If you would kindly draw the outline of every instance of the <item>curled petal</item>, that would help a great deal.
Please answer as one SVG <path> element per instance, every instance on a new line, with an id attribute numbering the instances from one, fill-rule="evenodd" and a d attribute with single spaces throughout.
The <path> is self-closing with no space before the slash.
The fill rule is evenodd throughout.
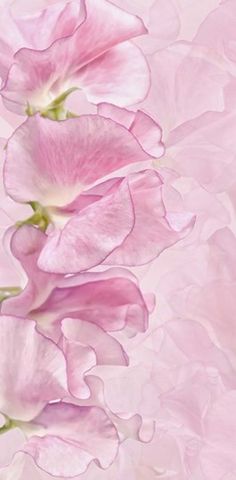
<path id="1" fill-rule="evenodd" d="M 28 421 L 38 414 L 45 405 L 51 400 L 61 398 L 66 395 L 67 384 L 65 359 L 62 353 L 55 344 L 37 332 L 33 321 L 23 319 L 11 316 L 1 315 L 0 320 L 1 351 L 0 366 L 0 379 L 1 383 L 0 404 L 0 410 L 11 418 L 19 420 Z"/>
<path id="2" fill-rule="evenodd" d="M 57 284 L 60 277 L 54 274 L 49 274 L 39 269 L 37 265 L 38 256 L 46 241 L 46 235 L 38 229 L 28 225 L 24 225 L 13 233 L 11 240 L 11 251 L 14 256 L 20 263 L 28 278 L 28 281 L 21 294 L 7 299 L 1 304 L 1 311 L 3 314 L 18 315 L 25 317 L 29 316 L 30 312 L 38 307 L 45 300 L 46 300 L 53 288 Z"/>
<path id="3" fill-rule="evenodd" d="M 164 250 L 177 242 L 188 234 L 193 227 L 195 220 L 194 216 L 188 212 L 170 212 L 166 209 L 162 191 L 163 181 L 156 171 L 148 170 L 137 174 L 131 175 L 129 183 L 130 190 L 134 207 L 135 222 L 134 227 L 121 246 L 116 248 L 105 260 L 105 264 L 136 265 L 141 265 L 147 263 L 156 257 Z"/>
<path id="4" fill-rule="evenodd" d="M 85 18 L 85 12 L 79 2 L 71 1 L 66 4 L 60 3 L 48 6 L 47 8 L 31 16 L 14 16 L 9 8 L 1 7 L 0 30 L 1 30 L 0 39 L 1 50 L 0 57 L 0 71 L 1 77 L 5 80 L 7 77 L 7 72 L 13 61 L 14 53 L 24 47 L 34 48 L 40 50 L 47 48 L 56 40 L 65 36 L 72 35 L 75 30 Z"/>
<path id="5" fill-rule="evenodd" d="M 54 322 L 65 318 L 70 317 L 94 324 L 106 331 L 110 332 L 120 330 L 127 327 L 129 331 L 136 332 L 147 330 L 149 307 L 136 282 L 135 276 L 129 276 L 127 271 L 123 269 L 110 269 L 102 273 L 85 273 L 67 278 L 60 282 L 48 297 L 46 301 L 33 312 L 34 317 L 42 320 L 42 328 L 45 328 L 45 322 Z M 153 298 L 151 298 L 151 306 L 153 306 Z"/>
<path id="6" fill-rule="evenodd" d="M 116 455 L 118 447 L 118 438 L 116 430 L 106 414 L 102 409 L 95 407 L 79 407 L 71 404 L 61 403 L 48 405 L 34 421 L 35 424 L 45 428 L 45 436 L 36 436 L 31 437 L 25 446 L 24 451 L 32 456 L 39 467 L 54 476 L 73 477 L 78 475 L 84 472 L 92 461 L 96 461 L 101 468 L 108 468 L 113 461 Z"/>
<path id="7" fill-rule="evenodd" d="M 128 184 L 124 182 L 121 187 L 112 195 L 103 198 L 99 201 L 89 206 L 78 215 L 74 216 L 66 225 L 62 231 L 53 232 L 47 243 L 41 253 L 38 264 L 40 268 L 47 271 L 61 273 L 74 273 L 86 270 L 95 266 L 102 262 L 116 247 L 123 243 L 124 239 L 128 236 L 132 229 L 134 224 L 133 204 L 130 195 Z"/>
<path id="8" fill-rule="evenodd" d="M 90 391 L 83 376 L 95 365 L 127 365 L 127 357 L 123 349 L 117 340 L 96 325 L 91 323 L 75 319 L 65 319 L 62 323 L 62 330 L 64 337 L 64 350 L 67 362 L 68 379 L 70 390 L 75 397 L 82 398 L 90 397 Z"/>
<path id="9" fill-rule="evenodd" d="M 140 143 L 145 151 L 151 155 L 157 158 L 161 157 L 164 153 L 164 146 L 161 140 L 162 135 L 162 131 L 159 125 L 150 117 L 145 113 L 139 110 L 136 112 L 132 112 L 126 109 L 122 109 L 113 105 L 107 103 L 103 103 L 98 106 L 98 110 L 99 114 L 112 119 L 118 123 L 120 123 L 130 130 Z"/>
<path id="10" fill-rule="evenodd" d="M 144 57 L 137 47 L 130 45 L 118 47 L 118 52 L 110 55 L 109 50 L 117 45 L 147 31 L 139 18 L 116 7 L 106 0 L 101 0 L 96 4 L 91 0 L 85 0 L 86 15 L 85 19 L 72 35 L 57 40 L 50 46 L 42 51 L 25 48 L 18 51 L 15 55 L 13 64 L 10 70 L 2 92 L 3 97 L 9 109 L 22 113 L 29 103 L 38 111 L 71 87 L 81 87 L 86 85 L 86 73 L 82 69 L 89 64 L 95 62 L 91 68 L 94 72 L 94 91 L 90 84 L 91 80 L 90 67 L 88 73 L 88 82 L 89 96 L 98 95 L 100 89 L 99 101 L 107 100 L 109 85 L 107 85 L 107 76 L 104 75 L 103 68 L 108 72 L 113 70 L 113 81 L 110 86 L 110 90 L 113 90 L 112 100 L 119 104 L 122 100 L 119 89 L 119 84 L 121 79 L 125 90 L 124 76 L 127 79 L 127 50 L 132 52 L 135 57 L 135 66 L 130 65 L 130 77 L 125 101 L 131 104 L 141 100 L 147 92 L 149 85 L 149 71 Z M 98 77 L 100 85 L 96 85 L 96 60 L 99 56 L 103 65 Z M 115 65 L 118 60 L 121 70 L 124 62 L 124 69 L 115 82 L 115 72 L 119 74 Z M 131 89 L 131 83 L 135 84 L 139 80 L 141 85 Z M 103 97 L 104 81 L 107 87 L 105 97 Z"/>

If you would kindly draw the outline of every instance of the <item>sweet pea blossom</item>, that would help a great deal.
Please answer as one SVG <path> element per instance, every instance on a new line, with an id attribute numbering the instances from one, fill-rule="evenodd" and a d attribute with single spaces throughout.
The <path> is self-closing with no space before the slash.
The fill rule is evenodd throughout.
<path id="1" fill-rule="evenodd" d="M 0 9 L 0 57 L 2 136 L 8 137 L 11 125 L 19 125 L 21 113 L 29 117 L 7 141 L 0 139 L 1 158 L 0 207 L 0 335 L 2 348 L 0 358 L 0 480 L 48 480 L 52 478 L 86 480 L 235 480 L 236 407 L 235 290 L 236 286 L 235 189 L 235 112 L 236 108 L 235 81 L 235 39 L 236 9 L 234 0 L 107 0 L 34 0 L 10 0 L 12 11 L 4 0 Z M 46 9 L 23 17 L 21 7 L 27 12 L 37 11 L 39 4 Z"/>
<path id="2" fill-rule="evenodd" d="M 61 4 L 49 7 L 42 12 L 31 17 L 15 18 L 6 10 L 1 20 L 4 25 L 0 39 L 2 46 L 0 61 L 3 83 L 1 92 L 5 105 L 12 111 L 22 114 L 31 114 L 37 111 L 53 118 L 65 118 L 66 114 L 63 109 L 65 99 L 74 89 L 81 89 L 85 91 L 89 101 L 96 103 L 103 101 L 110 101 L 121 106 L 130 105 L 142 100 L 147 93 L 149 86 L 149 71 L 145 58 L 139 48 L 128 41 L 134 37 L 146 33 L 146 29 L 141 19 L 124 11 L 105 0 L 97 2 L 90 0 L 80 0 L 80 2 L 70 2 L 65 5 Z"/>
<path id="3" fill-rule="evenodd" d="M 63 333 L 63 345 L 61 345 L 67 360 L 67 367 L 70 372 L 69 379 L 70 390 L 79 398 L 89 397 L 89 390 L 84 381 L 84 374 L 96 365 L 128 365 L 128 358 L 121 344 L 111 334 L 122 330 L 130 335 L 147 330 L 149 313 L 154 309 L 154 300 L 153 295 L 142 295 L 135 276 L 125 269 L 115 268 L 102 272 L 82 274 L 68 277 L 43 272 L 37 266 L 37 259 L 46 240 L 46 235 L 38 229 L 31 226 L 23 226 L 13 234 L 11 242 L 11 250 L 16 259 L 20 262 L 28 277 L 28 282 L 20 294 L 4 300 L 1 306 L 1 314 L 16 315 L 33 319 L 37 324 L 38 330 L 59 343 Z"/>
<path id="4" fill-rule="evenodd" d="M 98 116 L 89 115 L 57 123 L 38 116 L 31 117 L 17 129 L 8 143 L 5 166 L 4 179 L 7 192 L 15 201 L 25 203 L 30 201 L 36 213 L 27 222 L 47 227 L 49 223 L 54 223 L 38 261 L 39 266 L 44 270 L 56 273 L 76 273 L 90 268 L 102 263 L 125 265 L 140 265 L 148 262 L 158 255 L 161 251 L 175 243 L 189 232 L 194 222 L 194 217 L 188 212 L 166 212 L 163 190 L 164 181 L 159 173 L 152 169 L 122 177 L 114 176 L 114 171 L 130 164 L 149 160 L 153 158 L 145 152 L 132 132 L 110 119 Z M 102 178 L 112 173 L 114 177 L 106 179 Z M 22 189 L 22 177 L 24 177 L 24 188 Z"/>
<path id="5" fill-rule="evenodd" d="M 118 444 L 118 437 L 115 428 L 102 410 L 96 407 L 81 407 L 57 400 L 68 395 L 67 388 L 67 379 L 65 358 L 59 348 L 51 341 L 37 332 L 34 321 L 11 316 L 0 316 L 0 333 L 2 346 L 0 364 L 1 389 L 0 400 L 0 410 L 3 417 L 0 432 L 3 436 L 8 430 L 17 428 L 22 432 L 18 447 L 15 452 L 24 452 L 32 456 L 37 465 L 42 469 L 53 475 L 68 477 L 75 476 L 85 471 L 91 461 L 96 460 L 100 467 L 107 468 L 113 460 L 117 452 Z"/>

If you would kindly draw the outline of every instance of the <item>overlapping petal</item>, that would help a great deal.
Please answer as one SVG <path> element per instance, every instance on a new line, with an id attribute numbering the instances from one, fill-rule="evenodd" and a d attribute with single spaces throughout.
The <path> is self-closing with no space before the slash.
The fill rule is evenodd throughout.
<path id="1" fill-rule="evenodd" d="M 32 456 L 39 467 L 54 476 L 70 477 L 74 477 L 84 472 L 92 461 L 96 461 L 101 468 L 108 468 L 116 456 L 119 442 L 117 432 L 114 426 L 106 414 L 102 409 L 95 407 L 81 407 L 66 403 L 56 403 L 47 406 L 34 420 L 34 425 L 41 426 L 45 433 L 43 436 L 33 435 L 25 445 L 23 450 Z"/>
<path id="2" fill-rule="evenodd" d="M 148 95 L 141 107 L 147 112 L 159 123 L 163 130 L 164 142 L 170 131 L 183 123 L 209 111 L 222 111 L 224 108 L 224 88 L 229 80 L 229 75 L 220 62 L 216 62 L 214 57 L 204 49 L 198 46 L 188 42 L 176 42 L 168 48 L 155 53 L 152 57 L 151 65 L 152 73 L 152 85 Z"/>
<path id="3" fill-rule="evenodd" d="M 80 398 L 86 398 L 90 396 L 90 391 L 83 376 L 96 365 L 127 365 L 128 361 L 127 356 L 119 342 L 100 327 L 95 324 L 77 319 L 68 319 L 63 320 L 62 324 L 63 340 L 63 348 L 66 357 L 67 363 L 68 379 L 70 390 L 75 397 Z M 79 375 L 80 370 L 81 374 Z"/>
<path id="4" fill-rule="evenodd" d="M 105 103 L 101 103 L 103 104 L 98 105 L 98 111 L 100 115 L 110 118 L 119 123 L 123 125 L 130 130 L 139 141 L 142 146 L 146 152 L 153 156 L 157 158 L 161 157 L 164 153 L 164 146 L 161 140 L 162 135 L 162 131 L 159 125 L 150 117 L 142 111 L 133 112 L 126 109 L 122 109 L 113 105 Z"/>
<path id="5" fill-rule="evenodd" d="M 235 8 L 233 0 L 150 0 L 76 1 L 36 0 L 30 11 L 46 3 L 45 10 L 28 17 L 16 17 L 4 7 L 0 21 L 0 74 L 3 81 L 1 95 L 8 109 L 31 116 L 11 137 L 7 146 L 1 197 L 1 304 L 0 327 L 2 351 L 0 358 L 0 478 L 4 480 L 54 477 L 105 480 L 170 478 L 174 480 L 234 480 L 236 469 L 234 457 L 235 429 L 234 417 L 236 384 L 235 329 L 236 248 L 235 231 L 235 59 Z M 13 112 L 5 114 L 6 122 L 17 124 Z M 153 295 L 142 293 L 151 288 L 157 295 L 157 309 Z M 135 276 L 127 270 L 125 266 L 135 267 Z M 148 53 L 149 70 L 143 52 Z M 85 111 L 99 114 L 80 115 Z"/>
<path id="6" fill-rule="evenodd" d="M 116 7 L 106 0 L 102 0 L 97 4 L 90 0 L 80 3 L 81 9 L 85 8 L 84 19 L 72 35 L 64 36 L 56 40 L 44 50 L 21 48 L 14 56 L 14 62 L 9 71 L 2 93 L 4 99 L 8 108 L 19 113 L 23 113 L 29 104 L 33 110 L 41 110 L 70 88 L 81 88 L 85 87 L 89 100 L 94 101 L 98 100 L 111 101 L 121 106 L 134 103 L 143 99 L 149 87 L 149 72 L 146 61 L 141 51 L 137 47 L 130 45 L 118 45 L 136 36 L 146 32 L 144 25 L 139 18 Z M 107 86 L 107 71 L 111 72 L 111 83 Z M 135 62 L 127 68 L 130 60 L 130 54 Z M 129 79 L 125 95 L 127 78 Z M 136 88 L 131 88 L 132 81 Z M 92 72 L 94 78 L 91 84 Z M 109 22 L 105 21 L 108 15 Z M 120 94 L 123 87 L 123 96 Z M 96 63 L 99 57 L 99 64 Z M 118 46 L 113 51 L 112 48 Z"/>
<path id="7" fill-rule="evenodd" d="M 93 203 L 73 217 L 65 226 L 62 231 L 52 232 L 39 258 L 39 266 L 46 271 L 60 273 L 74 273 L 91 268 L 102 262 L 121 265 L 141 265 L 147 263 L 157 256 L 166 248 L 172 245 L 189 233 L 194 224 L 194 216 L 187 212 L 167 212 L 162 194 L 163 179 L 156 171 L 148 170 L 143 172 L 131 175 L 123 180 L 114 193 L 104 197 L 99 201 Z"/>
<path id="8" fill-rule="evenodd" d="M 39 230 L 31 226 L 23 226 L 13 234 L 11 244 L 12 251 L 23 267 L 28 277 L 28 283 L 19 295 L 5 300 L 1 307 L 1 312 L 5 314 L 26 316 L 38 322 L 38 327 L 44 332 L 56 338 L 60 337 L 61 331 L 60 325 L 62 320 L 67 317 L 72 317 L 78 320 L 78 330 L 80 330 L 80 322 L 88 322 L 97 326 L 97 334 L 102 334 L 102 330 L 110 332 L 126 328 L 130 332 L 140 332 L 145 331 L 148 325 L 148 316 L 153 307 L 152 299 L 141 294 L 136 277 L 124 269 L 109 269 L 103 272 L 89 273 L 68 277 L 47 273 L 39 269 L 37 265 L 37 260 L 46 241 L 46 235 Z M 93 348 L 94 343 L 91 339 L 86 345 Z M 112 342 L 112 339 L 107 338 L 107 343 Z M 84 333 L 87 331 L 84 325 Z"/>
<path id="9" fill-rule="evenodd" d="M 87 186 L 120 168 L 133 163 L 147 160 L 151 157 L 143 151 L 135 136 L 121 125 L 111 120 L 95 115 L 87 115 L 57 123 L 40 117 L 36 115 L 19 127 L 8 142 L 5 166 L 5 183 L 8 194 L 18 202 L 37 201 L 46 206 L 64 206 L 71 201 Z M 22 191 L 22 180 L 25 184 Z"/>
<path id="10" fill-rule="evenodd" d="M 235 112 L 223 111 L 225 112 L 208 112 L 172 130 L 166 143 L 168 163 L 168 165 L 177 169 L 181 175 L 194 178 L 209 191 L 217 192 L 221 191 L 228 190 L 234 181 L 235 169 L 234 153 L 235 149 L 235 137 L 233 136 Z"/>
<path id="11" fill-rule="evenodd" d="M 1 9 L 1 15 L 0 24 L 1 28 L 0 43 L 1 47 L 0 62 L 0 73 L 3 80 L 7 79 L 7 73 L 11 65 L 14 61 L 14 54 L 23 47 L 34 48 L 38 50 L 42 50 L 46 48 L 59 38 L 73 34 L 76 27 L 78 27 L 84 18 L 83 10 L 80 6 L 80 2 L 71 1 L 65 4 L 59 3 L 49 6 L 43 10 L 32 15 L 19 17 L 13 14 L 11 10 L 7 7 Z"/>
<path id="12" fill-rule="evenodd" d="M 66 395 L 67 386 L 66 365 L 64 357 L 62 353 L 55 344 L 38 333 L 35 327 L 35 323 L 29 320 L 11 316 L 3 315 L 0 318 L 1 349 L 0 370 L 1 383 L 0 408 L 2 412 L 12 418 L 18 420 L 28 421 L 38 414 L 49 401 L 61 398 Z"/>

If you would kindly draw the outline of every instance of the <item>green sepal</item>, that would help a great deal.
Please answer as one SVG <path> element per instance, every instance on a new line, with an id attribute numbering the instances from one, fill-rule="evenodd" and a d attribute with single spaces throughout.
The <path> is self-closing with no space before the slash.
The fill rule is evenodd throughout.
<path id="1" fill-rule="evenodd" d="M 28 103 L 25 111 L 28 116 L 32 116 L 38 112 L 40 113 L 42 117 L 50 119 L 56 121 L 64 120 L 68 118 L 73 118 L 78 116 L 70 112 L 65 109 L 64 105 L 65 101 L 69 95 L 79 89 L 76 87 L 71 87 L 71 88 L 62 93 L 44 108 L 38 110 L 32 106 Z"/>
<path id="2" fill-rule="evenodd" d="M 51 220 L 46 208 L 42 206 L 39 202 L 31 201 L 33 202 L 29 202 L 29 204 L 32 208 L 35 213 L 27 219 L 22 221 L 19 221 L 15 224 L 18 228 L 24 225 L 29 225 L 38 226 L 41 231 L 45 232 L 51 222 Z"/>
<path id="3" fill-rule="evenodd" d="M 5 433 L 12 429 L 17 427 L 17 423 L 13 422 L 15 421 L 13 420 L 8 417 L 4 415 L 6 420 L 6 422 L 3 427 L 0 428 L 0 435 Z"/>
<path id="4" fill-rule="evenodd" d="M 0 303 L 7 299 L 17 295 L 21 293 L 22 290 L 21 287 L 17 287 L 13 286 L 15 287 L 0 287 Z"/>

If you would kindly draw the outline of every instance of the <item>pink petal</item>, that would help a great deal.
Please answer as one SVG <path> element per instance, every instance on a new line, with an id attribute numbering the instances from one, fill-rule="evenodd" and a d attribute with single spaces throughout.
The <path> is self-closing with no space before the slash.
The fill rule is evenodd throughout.
<path id="1" fill-rule="evenodd" d="M 39 467 L 54 476 L 73 477 L 78 475 L 84 472 L 93 460 L 102 468 L 108 468 L 113 461 L 116 455 L 118 447 L 118 438 L 116 429 L 102 409 L 94 407 L 79 407 L 71 404 L 61 403 L 48 405 L 38 417 L 33 422 L 45 428 L 45 436 L 40 437 L 36 436 L 31 437 L 25 446 L 24 451 L 32 456 Z"/>
<path id="2" fill-rule="evenodd" d="M 166 211 L 162 190 L 163 181 L 156 171 L 148 170 L 146 172 L 130 175 L 129 185 L 135 212 L 135 223 L 134 227 L 123 243 L 112 252 L 110 256 L 105 259 L 105 264 L 136 265 L 141 265 L 147 263 L 157 256 L 164 250 L 177 242 L 191 231 L 195 221 L 194 216 L 186 212 L 173 213 Z"/>
<path id="3" fill-rule="evenodd" d="M 94 351 L 91 347 L 72 340 L 64 339 L 63 340 L 63 350 L 65 354 L 67 365 L 68 382 L 71 394 L 80 399 L 86 399 L 90 397 L 90 390 L 86 382 L 85 376 L 96 364 L 96 355 Z"/>
<path id="4" fill-rule="evenodd" d="M 214 52 L 224 56 L 225 53 L 230 54 L 231 47 L 235 39 L 236 18 L 235 11 L 235 4 L 233 0 L 227 1 L 221 1 L 219 6 L 212 11 L 204 20 L 201 24 L 197 33 L 193 40 L 197 43 L 209 47 L 214 50 Z"/>
<path id="5" fill-rule="evenodd" d="M 99 115 L 109 118 L 120 124 L 124 126 L 128 129 L 130 129 L 136 115 L 136 112 L 134 112 L 125 108 L 121 108 L 112 104 L 104 102 L 100 103 L 97 107 Z"/>
<path id="6" fill-rule="evenodd" d="M 222 111 L 224 107 L 224 88 L 230 78 L 227 73 L 221 66 L 217 65 L 214 59 L 208 54 L 190 43 L 176 42 L 176 43 L 152 56 L 151 68 L 152 72 L 152 83 L 150 91 L 147 98 L 140 108 L 148 112 L 162 126 L 165 141 L 170 131 L 183 123 L 209 111 Z"/>
<path id="7" fill-rule="evenodd" d="M 5 167 L 5 183 L 8 194 L 17 201 L 24 202 L 36 200 L 45 205 L 66 205 L 79 194 L 83 187 L 116 170 L 128 164 L 149 159 L 150 157 L 143 151 L 135 137 L 126 129 L 113 121 L 99 116 L 87 115 L 76 119 L 72 119 L 61 122 L 55 122 L 36 115 L 30 118 L 21 126 L 15 132 L 8 143 Z M 22 180 L 24 184 L 24 189 L 22 189 Z M 60 195 L 57 193 L 60 188 Z"/>
<path id="8" fill-rule="evenodd" d="M 224 112 L 208 112 L 180 126 L 172 131 L 166 144 L 168 158 L 170 158 L 169 166 L 176 168 L 181 175 L 195 178 L 203 187 L 210 191 L 216 192 L 224 190 L 232 185 L 235 174 L 234 149 L 236 148 L 235 143 L 234 129 L 235 113 L 226 111 Z"/>
<path id="9" fill-rule="evenodd" d="M 113 5 L 105 0 L 100 0 L 99 4 L 94 4 L 92 0 L 85 1 L 87 15 L 85 20 L 73 35 L 55 41 L 48 49 L 41 51 L 26 49 L 21 49 L 15 56 L 15 61 L 10 70 L 3 92 L 3 96 L 7 101 L 7 107 L 22 113 L 22 106 L 26 107 L 28 102 L 37 108 L 50 103 L 50 96 L 54 98 L 58 96 L 70 87 L 80 87 L 79 79 L 75 79 L 80 69 L 104 54 L 120 43 L 146 32 L 144 25 L 138 17 L 131 15 Z M 123 53 L 123 59 L 126 65 L 124 73 L 127 73 L 127 49 L 136 53 L 135 69 L 130 64 L 130 70 L 134 83 L 138 79 L 143 79 L 143 83 L 132 92 L 129 85 L 127 96 L 128 103 L 134 103 L 146 94 L 149 83 L 149 72 L 143 56 L 134 46 L 124 48 L 120 46 Z M 116 54 L 114 59 L 107 61 L 107 66 L 112 70 L 112 65 L 117 59 Z M 119 82 L 115 82 L 114 87 L 119 89 Z M 95 88 L 96 92 L 96 80 L 94 76 Z M 98 101 L 103 100 L 102 94 Z M 118 93 L 117 99 L 118 103 L 120 98 Z M 63 63 L 63 72 L 60 68 Z M 109 16 L 109 22 L 105 21 Z"/>
<path id="10" fill-rule="evenodd" d="M 5 81 L 8 70 L 14 60 L 14 54 L 20 49 L 24 47 L 33 48 L 41 50 L 47 48 L 56 40 L 67 35 L 71 35 L 76 27 L 81 23 L 82 19 L 79 14 L 80 10 L 82 15 L 82 10 L 77 2 L 70 2 L 65 5 L 58 3 L 47 8 L 30 16 L 24 16 L 18 17 L 13 15 L 9 8 L 1 8 L 0 29 L 1 30 L 0 37 L 1 52 L 0 55 L 0 70 L 1 76 Z"/>
<path id="11" fill-rule="evenodd" d="M 15 43 L 12 45 L 14 52 L 18 51 L 20 48 L 25 47 L 34 48 L 38 50 L 43 50 L 50 46 L 56 40 L 73 34 L 75 30 L 85 19 L 85 11 L 83 7 L 83 2 L 72 1 L 65 4 L 61 3 L 56 3 L 45 8 L 41 11 L 31 15 L 16 17 L 18 16 L 12 17 L 19 31 L 23 38 L 22 44 L 15 45 Z M 12 36 L 13 43 L 16 39 Z M 7 33 L 9 34 L 9 29 Z"/>
<path id="12" fill-rule="evenodd" d="M 57 399 L 65 395 L 67 386 L 65 360 L 61 351 L 50 341 L 37 332 L 34 322 L 20 318 L 7 316 L 0 316 L 1 353 L 0 366 L 0 379 L 1 383 L 0 404 L 0 408 L 2 412 L 12 418 L 19 420 L 28 421 L 38 414 L 48 401 Z"/>
<path id="13" fill-rule="evenodd" d="M 148 91 L 150 84 L 148 65 L 142 52 L 138 47 L 130 42 L 125 42 L 120 45 L 118 45 L 107 52 L 103 55 L 87 65 L 78 72 L 71 81 L 71 84 L 80 85 L 90 102 L 97 104 L 102 101 L 106 102 L 110 102 L 121 107 L 128 106 L 142 101 Z M 106 80 L 109 71 L 109 84 Z"/>
<path id="14" fill-rule="evenodd" d="M 86 325 L 88 321 L 106 331 L 115 331 L 126 328 L 132 332 L 145 331 L 148 323 L 148 308 L 136 282 L 136 279 L 124 269 L 111 269 L 100 273 L 85 273 L 67 278 L 58 283 L 45 302 L 40 305 L 30 315 L 38 321 L 40 326 L 44 331 L 52 324 L 58 327 L 59 321 L 66 317 L 72 317 L 76 319 L 81 319 Z M 78 320 L 78 329 L 81 322 Z M 6 306 L 10 300 L 5 302 Z"/>
<path id="15" fill-rule="evenodd" d="M 64 342 L 63 349 L 66 357 L 67 363 L 68 380 L 71 393 L 76 397 L 81 399 L 90 397 L 90 391 L 86 383 L 85 374 L 93 367 L 97 364 L 104 365 L 127 365 L 127 358 L 124 351 L 118 341 L 117 341 L 98 326 L 94 324 L 76 319 L 64 319 L 62 325 L 62 330 L 64 337 Z"/>
<path id="16" fill-rule="evenodd" d="M 84 209 L 81 213 L 71 219 L 66 225 L 62 231 L 52 233 L 41 253 L 38 264 L 40 268 L 49 272 L 66 273 L 74 273 L 86 270 L 101 263 L 114 249 L 123 243 L 124 239 L 128 236 L 132 229 L 134 224 L 134 216 L 132 200 L 131 199 L 128 185 L 125 181 L 118 190 L 112 195 L 108 196 Z"/>
<path id="17" fill-rule="evenodd" d="M 206 329 L 198 322 L 189 320 L 178 320 L 174 321 L 168 322 L 163 327 L 175 344 L 186 356 L 189 361 L 196 362 L 200 362 L 207 367 L 214 367 L 220 372 L 226 384 L 230 383 L 231 387 L 235 388 L 236 384 L 234 378 L 234 371 L 227 357 L 213 342 L 209 336 Z"/>
<path id="18" fill-rule="evenodd" d="M 99 114 L 112 119 L 117 122 L 123 125 L 130 130 L 140 143 L 145 151 L 151 155 L 158 158 L 164 154 L 164 147 L 161 141 L 162 131 L 158 124 L 150 117 L 142 111 L 132 112 L 126 109 L 122 109 L 118 107 L 105 103 L 101 103 L 103 104 L 98 105 L 98 110 Z"/>
<path id="19" fill-rule="evenodd" d="M 29 316 L 29 312 L 37 308 L 42 302 L 46 300 L 51 291 L 58 281 L 58 275 L 45 273 L 37 267 L 37 261 L 40 253 L 46 241 L 46 235 L 38 229 L 27 225 L 23 226 L 14 233 L 11 240 L 11 251 L 14 256 L 21 264 L 28 278 L 28 282 L 22 293 L 14 297 L 5 300 L 1 307 L 1 312 L 5 314 L 25 316 Z"/>
<path id="20" fill-rule="evenodd" d="M 30 215 L 31 209 L 28 205 L 20 205 L 15 202 L 9 197 L 7 195 L 4 188 L 3 182 L 1 180 L 0 187 L 0 237 L 1 241 L 0 244 L 0 260 L 1 264 L 0 273 L 0 285 L 4 287 L 21 285 L 21 282 L 25 280 L 22 270 L 12 256 L 9 247 L 9 241 L 12 233 L 11 226 L 20 218 L 24 218 Z M 3 139 L 0 139 L 0 174 L 2 179 L 3 173 L 3 164 L 4 148 L 6 145 L 7 141 Z"/>
<path id="21" fill-rule="evenodd" d="M 95 324 L 77 319 L 63 319 L 62 326 L 62 330 L 65 341 L 65 348 L 68 342 L 86 345 L 92 348 L 96 356 L 96 363 L 102 365 L 127 365 L 127 357 L 123 349 L 117 340 L 110 335 L 109 335 L 101 328 Z M 72 367 L 70 371 L 74 371 Z"/>
<path id="22" fill-rule="evenodd" d="M 25 464 L 25 455 L 21 454 L 17 454 L 14 458 L 12 462 L 8 465 L 0 468 L 0 480 L 22 480 L 24 474 Z"/>
<path id="23" fill-rule="evenodd" d="M 162 131 L 158 124 L 150 117 L 142 111 L 137 111 L 135 118 L 130 130 L 139 140 L 145 151 L 157 158 L 161 157 L 164 153 L 164 147 L 161 141 Z"/>
<path id="24" fill-rule="evenodd" d="M 205 427 L 206 445 L 202 450 L 200 458 L 204 473 L 205 473 L 209 479 L 214 473 L 214 477 L 218 480 L 228 473 L 236 470 L 236 464 L 234 451 L 234 447 L 236 440 L 236 424 L 235 420 L 236 392 L 235 391 L 228 392 L 219 399 L 208 412 L 205 419 Z"/>

